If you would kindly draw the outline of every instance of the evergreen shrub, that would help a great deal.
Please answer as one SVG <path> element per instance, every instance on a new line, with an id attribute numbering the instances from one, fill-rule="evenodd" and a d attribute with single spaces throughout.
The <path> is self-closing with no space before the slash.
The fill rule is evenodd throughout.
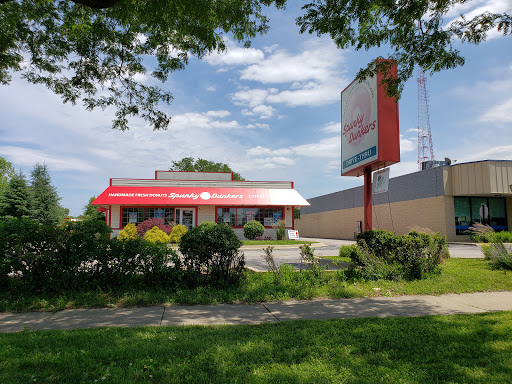
<path id="1" fill-rule="evenodd" d="M 171 244 L 172 243 L 179 243 L 182 237 L 188 230 L 186 226 L 182 225 L 176 225 L 172 230 L 172 231 L 169 236 Z"/>
<path id="2" fill-rule="evenodd" d="M 165 244 L 169 243 L 169 236 L 157 226 L 156 226 L 146 232 L 144 236 L 144 240 L 149 242 L 152 243 L 160 243 Z"/>
<path id="3" fill-rule="evenodd" d="M 119 234 L 117 238 L 120 240 L 134 240 L 139 238 L 136 225 L 134 223 L 130 223 L 125 226 L 125 227 Z"/>
<path id="4" fill-rule="evenodd" d="M 203 283 L 214 285 L 228 285 L 237 283 L 242 275 L 245 264 L 243 253 L 239 252 L 242 243 L 238 238 L 232 228 L 225 224 L 217 224 L 209 222 L 205 222 L 193 228 L 184 234 L 179 245 L 179 249 L 183 257 L 183 262 L 186 269 L 187 277 L 190 284 L 195 285 Z"/>
<path id="5" fill-rule="evenodd" d="M 176 252 L 167 249 L 167 244 L 149 242 L 138 238 L 121 241 L 108 238 L 111 230 L 104 222 L 89 220 L 59 226 L 45 225 L 27 218 L 17 218 L 0 223 L 0 282 L 8 288 L 10 281 L 17 280 L 16 288 L 29 292 L 57 292 L 73 290 L 105 290 L 125 286 L 131 287 L 135 284 L 164 286 L 180 284 L 184 273 L 181 261 Z M 11 272 L 15 277 L 6 277 Z"/>
<path id="6" fill-rule="evenodd" d="M 406 235 L 394 235 L 390 232 L 379 230 L 362 232 L 357 239 L 357 247 L 353 248 L 350 253 L 351 260 L 358 267 L 352 271 L 367 279 L 412 280 L 425 278 L 429 275 L 440 271 L 439 266 L 448 255 L 446 239 L 438 234 L 431 235 L 414 231 L 410 232 Z"/>
<path id="7" fill-rule="evenodd" d="M 252 240 L 263 235 L 265 231 L 264 227 L 260 222 L 255 220 L 251 220 L 244 225 L 243 230 L 244 235 L 247 239 Z"/>

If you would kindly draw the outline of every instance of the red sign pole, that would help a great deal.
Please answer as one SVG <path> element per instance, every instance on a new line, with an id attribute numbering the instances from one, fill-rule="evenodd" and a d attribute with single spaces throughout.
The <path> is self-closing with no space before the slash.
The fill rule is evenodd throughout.
<path id="1" fill-rule="evenodd" d="M 365 168 L 364 171 L 364 231 L 372 230 L 372 172 L 371 168 Z"/>

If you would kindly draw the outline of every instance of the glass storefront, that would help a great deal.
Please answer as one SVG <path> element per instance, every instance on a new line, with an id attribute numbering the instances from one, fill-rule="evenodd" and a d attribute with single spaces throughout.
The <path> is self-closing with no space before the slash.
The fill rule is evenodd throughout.
<path id="1" fill-rule="evenodd" d="M 271 227 L 279 221 L 283 219 L 283 208 L 260 208 L 252 207 L 236 208 L 230 207 L 228 208 L 217 208 L 217 223 L 226 223 L 233 227 L 243 227 L 248 222 L 252 220 L 258 221 L 266 227 Z"/>
<path id="2" fill-rule="evenodd" d="M 157 207 L 146 208 L 138 207 L 122 207 L 122 227 L 124 228 L 128 223 L 132 223 L 136 225 L 148 219 L 155 218 L 155 217 L 163 219 L 165 224 L 173 226 L 177 224 L 185 225 L 189 229 L 193 227 L 195 222 L 195 209 L 191 208 Z"/>
<path id="3" fill-rule="evenodd" d="M 479 223 L 490 226 L 496 231 L 507 230 L 507 223 L 505 197 L 454 197 L 455 218 L 456 232 L 457 235 L 465 235 L 469 234 L 469 227 L 475 223 Z"/>

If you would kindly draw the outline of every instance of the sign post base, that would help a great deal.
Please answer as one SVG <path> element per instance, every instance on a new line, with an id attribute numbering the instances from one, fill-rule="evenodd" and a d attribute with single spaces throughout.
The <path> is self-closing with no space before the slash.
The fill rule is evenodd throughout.
<path id="1" fill-rule="evenodd" d="M 372 172 L 371 168 L 366 168 L 364 171 L 364 231 L 372 230 Z"/>

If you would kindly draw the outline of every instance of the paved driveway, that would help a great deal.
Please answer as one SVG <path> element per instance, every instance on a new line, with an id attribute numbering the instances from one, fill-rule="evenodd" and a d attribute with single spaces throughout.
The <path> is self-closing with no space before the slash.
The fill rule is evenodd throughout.
<path id="1" fill-rule="evenodd" d="M 312 246 L 315 256 L 337 256 L 341 245 L 350 245 L 355 244 L 355 241 L 349 240 L 311 238 L 301 238 L 301 240 L 315 242 Z M 296 268 L 300 268 L 300 251 L 299 246 L 290 245 L 292 246 L 275 246 L 273 252 L 274 260 L 278 266 L 282 263 L 293 264 Z M 242 248 L 245 255 L 246 266 L 251 269 L 259 272 L 268 270 L 268 266 L 265 260 L 262 256 L 264 254 L 263 250 L 264 246 L 251 246 Z M 451 258 L 484 258 L 479 246 L 475 244 L 468 244 L 458 243 L 456 244 L 449 244 L 449 250 Z M 325 261 L 324 264 L 331 269 L 337 268 L 331 262 Z"/>

